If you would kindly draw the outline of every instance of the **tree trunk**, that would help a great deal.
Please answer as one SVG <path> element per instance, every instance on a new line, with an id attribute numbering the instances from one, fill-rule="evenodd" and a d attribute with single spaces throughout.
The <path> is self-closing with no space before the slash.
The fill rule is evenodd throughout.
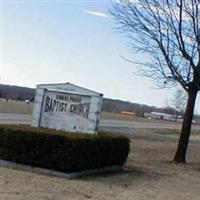
<path id="1" fill-rule="evenodd" d="M 175 162 L 181 163 L 185 163 L 185 159 L 188 145 L 191 129 L 192 122 L 194 109 L 195 103 L 196 98 L 197 94 L 198 91 L 194 89 L 190 89 L 188 93 L 188 97 L 186 109 L 184 116 L 181 132 L 178 146 L 174 159 Z"/>

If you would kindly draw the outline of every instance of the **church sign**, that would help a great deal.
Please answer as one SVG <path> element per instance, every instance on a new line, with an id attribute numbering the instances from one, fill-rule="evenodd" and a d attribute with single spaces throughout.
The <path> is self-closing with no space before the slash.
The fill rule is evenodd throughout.
<path id="1" fill-rule="evenodd" d="M 33 127 L 45 127 L 55 129 L 63 130 L 71 132 L 94 133 L 97 131 L 103 99 L 103 95 L 99 93 L 77 86 L 70 83 L 64 84 L 54 84 L 38 85 L 36 91 L 34 107 L 33 109 L 32 124 Z"/>

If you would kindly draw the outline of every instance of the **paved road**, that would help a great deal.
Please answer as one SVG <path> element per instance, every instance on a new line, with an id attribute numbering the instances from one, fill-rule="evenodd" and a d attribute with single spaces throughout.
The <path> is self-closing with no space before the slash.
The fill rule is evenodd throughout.
<path id="1" fill-rule="evenodd" d="M 0 124 L 30 124 L 31 122 L 31 120 L 32 116 L 27 114 L 12 114 L 0 113 Z"/>
<path id="2" fill-rule="evenodd" d="M 125 133 L 131 136 L 133 136 L 137 138 L 142 138 L 165 141 L 168 140 L 173 141 L 177 141 L 177 138 L 172 137 L 170 136 L 166 136 L 159 134 L 151 134 L 136 130 L 138 129 L 136 128 L 148 128 L 169 129 L 179 129 L 181 128 L 181 124 L 172 123 L 166 122 L 158 123 L 160 122 L 145 122 L 131 121 L 119 120 L 115 120 L 101 119 L 99 129 L 103 131 L 110 131 L 118 133 Z M 32 115 L 22 114 L 10 114 L 0 113 L 0 124 L 31 124 Z M 193 126 L 193 129 L 197 129 L 200 130 L 200 126 Z"/>
<path id="3" fill-rule="evenodd" d="M 142 122 L 135 121 L 117 120 L 104 119 L 100 120 L 100 127 L 102 127 L 107 128 L 112 127 L 116 129 L 121 128 L 147 128 L 172 129 L 180 129 L 181 125 L 179 124 L 172 123 L 168 123 Z M 23 114 L 12 114 L 0 113 L 0 124 L 30 124 L 32 116 L 31 115 Z"/>
<path id="4" fill-rule="evenodd" d="M 116 129 L 123 128 L 130 128 L 128 129 L 137 128 L 149 128 L 168 129 L 179 129 L 181 128 L 181 124 L 177 123 L 161 122 L 163 123 L 157 122 L 144 122 L 134 121 L 120 120 L 102 119 L 100 121 L 100 125 L 101 129 L 102 127 L 106 129 L 112 127 Z M 31 124 L 31 120 L 32 116 L 27 114 L 14 114 L 0 113 L 0 124 Z M 193 126 L 194 129 L 199 129 L 200 131 L 200 126 L 195 126 L 197 125 Z"/>

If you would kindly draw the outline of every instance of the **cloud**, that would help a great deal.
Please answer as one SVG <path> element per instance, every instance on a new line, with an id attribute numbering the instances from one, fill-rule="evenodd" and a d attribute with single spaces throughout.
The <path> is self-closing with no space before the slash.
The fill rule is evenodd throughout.
<path id="1" fill-rule="evenodd" d="M 82 10 L 84 13 L 95 16 L 99 17 L 108 18 L 110 17 L 106 14 L 102 12 L 93 11 L 87 10 Z"/>
<path id="2" fill-rule="evenodd" d="M 116 3 L 121 4 L 126 3 L 128 1 L 120 0 L 115 0 Z M 138 3 L 138 0 L 129 0 L 130 3 Z"/>

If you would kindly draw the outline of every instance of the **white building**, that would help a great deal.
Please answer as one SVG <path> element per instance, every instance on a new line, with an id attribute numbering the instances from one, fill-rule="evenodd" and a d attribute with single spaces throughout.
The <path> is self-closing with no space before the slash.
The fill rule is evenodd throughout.
<path id="1" fill-rule="evenodd" d="M 182 120 L 180 116 L 176 117 L 175 115 L 163 113 L 156 112 L 152 112 L 150 113 L 144 113 L 144 116 L 148 118 L 155 119 L 164 120 L 173 121 L 177 121 L 181 122 Z"/>

